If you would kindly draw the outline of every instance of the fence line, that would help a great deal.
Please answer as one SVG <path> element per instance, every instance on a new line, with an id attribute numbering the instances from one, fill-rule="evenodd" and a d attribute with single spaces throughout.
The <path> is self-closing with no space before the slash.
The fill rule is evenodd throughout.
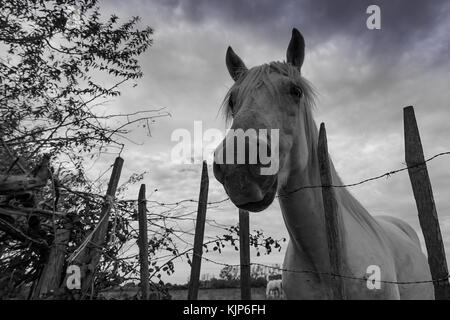
<path id="1" fill-rule="evenodd" d="M 250 265 L 259 266 L 275 270 L 288 272 L 302 274 L 308 274 L 323 275 L 333 277 L 337 277 L 345 279 L 363 281 L 361 282 L 366 282 L 370 279 L 368 277 L 358 277 L 354 276 L 337 274 L 330 272 L 325 272 L 313 270 L 297 270 L 278 267 L 271 265 L 267 265 L 262 263 L 250 262 Z M 442 278 L 438 279 L 427 280 L 411 281 L 400 281 L 378 280 L 369 280 L 376 282 L 390 284 L 405 285 L 422 284 L 437 283 L 448 280 L 450 279 L 450 274 Z M 231 264 L 214 260 L 206 257 L 202 254 L 201 259 L 214 264 L 226 267 L 240 268 L 243 264 Z M 180 253 L 179 257 L 184 256 L 184 254 L 193 251 L 193 247 Z M 118 261 L 122 259 L 120 259 L 107 255 L 109 259 Z M 99 246 L 99 249 L 104 250 L 107 248 L 104 246 Z M 155 276 L 156 271 L 149 277 L 152 278 Z M 133 271 L 138 272 L 137 267 L 135 267 Z M 196 255 L 195 253 L 192 253 L 192 257 Z"/>
<path id="2" fill-rule="evenodd" d="M 311 186 L 304 186 L 297 188 L 279 196 L 284 197 L 304 189 L 319 188 L 327 187 L 340 188 L 353 187 L 357 186 L 373 181 L 378 180 L 385 177 L 388 178 L 393 175 L 399 173 L 403 171 L 420 167 L 429 162 L 439 157 L 446 155 L 450 155 L 450 151 L 447 151 L 436 154 L 428 159 L 424 161 L 410 166 L 406 166 L 402 168 L 385 173 L 380 175 L 365 179 L 355 183 L 339 185 L 329 185 L 325 186 L 321 185 Z"/>
<path id="3" fill-rule="evenodd" d="M 436 154 L 420 163 L 384 173 L 380 175 L 359 181 L 355 183 L 340 185 L 332 185 L 331 187 L 337 188 L 358 186 L 368 182 L 380 179 L 385 177 L 389 178 L 390 176 L 400 172 L 419 167 L 439 157 L 450 155 L 450 150 Z M 137 200 L 118 200 L 111 197 L 106 197 L 103 195 L 90 194 L 73 190 L 62 185 L 61 187 L 70 193 L 72 193 L 80 197 L 86 197 L 106 199 L 113 206 L 119 203 L 130 202 L 137 202 Z M 198 203 L 198 200 L 192 199 L 184 199 L 177 202 L 169 203 L 160 202 L 155 200 L 147 200 L 148 203 L 153 203 L 160 206 L 175 206 L 187 202 Z M 83 242 L 72 254 L 68 259 L 68 262 L 71 263 L 79 253 L 90 241 L 86 239 L 87 241 Z M 338 277 L 342 275 L 312 271 L 302 270 L 298 271 L 294 270 L 280 269 L 282 271 L 286 271 L 302 273 L 307 273 L 326 274 Z M 290 194 L 304 189 L 315 188 L 323 188 L 321 184 L 316 186 L 303 186 L 280 196 L 286 196 Z M 207 202 L 207 205 L 214 205 L 223 203 L 230 200 L 228 197 L 217 201 L 211 201 Z M 410 282 L 411 283 L 427 283 L 443 281 L 450 279 L 448 276 L 446 278 L 428 281 Z M 387 283 L 408 284 L 404 282 L 389 282 Z M 252 265 L 258 265 L 270 267 L 262 264 L 250 263 Z M 353 278 L 355 277 L 341 276 L 347 278 Z M 367 280 L 364 278 L 357 278 L 360 280 Z M 99 226 L 103 219 L 101 219 L 98 224 Z M 223 265 L 232 266 L 234 265 L 224 264 Z M 204 257 L 202 257 L 206 260 L 211 260 Z M 239 264 L 234 266 L 240 266 Z"/>
<path id="4" fill-rule="evenodd" d="M 297 270 L 289 269 L 267 265 L 261 263 L 257 263 L 251 262 L 250 265 L 252 265 L 270 268 L 276 270 L 294 273 L 305 274 L 309 274 L 324 275 L 333 277 L 353 280 L 357 280 L 366 282 L 368 280 L 381 283 L 403 285 L 422 284 L 435 283 L 444 281 L 450 279 L 450 275 L 440 279 L 425 280 L 417 281 L 399 281 L 377 280 L 373 280 L 366 277 L 360 277 L 344 275 L 334 273 L 330 272 L 324 272 L 312 270 Z M 202 259 L 208 262 L 226 267 L 241 267 L 241 264 L 230 264 L 216 261 L 202 256 Z"/>
<path id="5" fill-rule="evenodd" d="M 450 155 L 450 151 L 446 151 L 444 152 L 438 153 L 422 162 L 409 166 L 390 171 L 376 176 L 359 181 L 354 183 L 338 185 L 320 185 L 302 186 L 290 191 L 283 194 L 278 195 L 275 197 L 284 197 L 302 190 L 307 189 L 311 189 L 327 187 L 340 188 L 353 187 L 357 186 L 373 181 L 381 179 L 385 177 L 387 178 L 398 173 L 411 169 L 417 168 L 440 157 Z M 149 203 L 153 203 L 162 206 L 176 206 L 186 202 L 198 203 L 198 200 L 194 199 L 184 199 L 179 201 L 170 203 L 153 200 L 148 200 Z M 207 205 L 211 205 L 220 204 L 230 200 L 229 196 L 220 200 L 207 202 Z M 120 200 L 117 202 L 134 202 L 137 200 L 131 199 L 129 200 Z M 102 197 L 101 195 L 98 196 Z"/>
<path id="6" fill-rule="evenodd" d="M 356 280 L 365 282 L 369 281 L 381 283 L 402 285 L 425 284 L 433 283 L 436 288 L 443 283 L 447 284 L 450 277 L 446 268 L 438 274 L 432 273 L 431 280 L 411 281 L 395 281 L 371 279 L 366 276 L 360 277 L 342 274 L 342 270 L 338 268 L 333 268 L 328 272 L 312 270 L 293 270 L 250 262 L 248 241 L 242 241 L 246 235 L 248 239 L 248 219 L 245 233 L 241 230 L 240 234 L 241 248 L 241 264 L 235 264 L 221 263 L 202 256 L 202 250 L 204 227 L 206 216 L 206 211 L 209 206 L 222 204 L 230 200 L 229 197 L 216 201 L 207 202 L 208 192 L 208 183 L 206 162 L 203 163 L 201 190 L 199 200 L 191 199 L 185 199 L 171 203 L 167 203 L 153 200 L 148 202 L 154 203 L 156 207 L 166 207 L 168 211 L 189 208 L 188 206 L 177 207 L 184 203 L 198 203 L 198 214 L 193 253 L 193 260 L 191 266 L 191 277 L 189 287 L 188 299 L 197 299 L 201 261 L 205 260 L 218 265 L 241 268 L 241 286 L 243 297 L 249 297 L 245 289 L 249 289 L 250 280 L 249 269 L 251 265 L 260 266 L 286 272 L 331 276 L 337 285 L 334 296 L 338 298 L 345 298 L 342 293 L 344 292 L 342 279 Z M 408 170 L 411 176 L 412 171 L 418 172 L 426 169 L 426 163 L 443 156 L 450 155 L 450 150 L 436 154 L 425 160 L 423 156 L 416 161 L 406 161 L 406 167 L 394 170 L 350 184 L 334 185 L 331 179 L 323 178 L 320 185 L 301 186 L 285 193 L 279 194 L 276 198 L 286 197 L 301 190 L 321 188 L 323 193 L 334 188 L 344 188 L 357 186 L 386 177 Z M 75 191 L 62 186 L 62 188 L 81 197 L 101 198 L 106 200 L 110 207 L 122 203 L 133 203 L 138 200 L 117 200 L 106 196 Z M 80 253 L 88 243 L 92 243 L 89 236 L 83 244 L 73 253 L 69 260 Z M 330 260 L 335 261 L 334 265 L 339 267 L 339 256 L 330 254 Z M 332 219 L 337 210 L 330 207 L 328 220 Z M 338 235 L 328 241 L 328 245 L 337 241 Z M 102 224 L 104 215 L 90 236 L 95 233 L 95 229 Z M 328 155 L 325 135 L 325 155 Z M 331 226 L 331 230 L 338 229 L 337 225 Z M 340 252 L 337 246 L 333 251 Z M 424 234 L 429 231 L 422 228 Z M 437 226 L 439 225 L 435 213 Z M 419 211 L 419 217 L 423 214 Z M 444 287 L 441 291 L 447 291 Z M 328 162 L 327 156 L 324 161 Z M 326 198 L 324 194 L 324 204 Z M 444 256 L 445 260 L 445 253 L 442 249 Z M 438 240 L 442 241 L 441 236 Z"/>
<path id="7" fill-rule="evenodd" d="M 283 194 L 278 195 L 275 197 L 284 197 L 299 191 L 306 189 L 311 189 L 327 187 L 340 188 L 353 187 L 361 185 L 366 183 L 384 178 L 384 177 L 389 178 L 393 175 L 411 169 L 417 168 L 423 166 L 423 165 L 436 159 L 437 158 L 450 155 L 450 151 L 445 151 L 436 154 L 422 162 L 394 170 L 372 177 L 353 183 L 348 184 L 336 185 L 320 185 L 302 186 Z M 185 199 L 175 202 L 163 202 L 155 200 L 147 200 L 147 203 L 151 203 L 155 204 L 159 206 L 177 206 L 183 203 L 198 203 L 198 200 L 194 199 Z M 73 190 L 61 184 L 61 186 L 63 189 L 80 197 L 105 198 L 104 195 L 88 193 L 79 191 Z M 208 201 L 207 206 L 221 204 L 230 200 L 231 199 L 227 197 L 220 200 L 214 201 Z M 137 199 L 126 199 L 124 200 L 116 200 L 117 203 L 137 202 Z"/>
<path id="8" fill-rule="evenodd" d="M 348 187 L 352 187 L 356 186 L 372 181 L 380 179 L 385 177 L 389 178 L 390 176 L 400 172 L 405 171 L 409 169 L 419 167 L 428 162 L 440 157 L 450 155 L 450 151 L 447 151 L 436 154 L 431 157 L 420 163 L 395 170 L 370 178 L 354 183 L 350 184 L 338 185 L 331 186 L 337 188 Z M 192 199 L 184 199 L 177 202 L 169 203 L 161 202 L 154 200 L 147 200 L 147 203 L 152 203 L 156 204 L 160 206 L 172 206 L 179 205 L 186 202 L 198 203 L 198 200 Z M 100 198 L 105 199 L 105 195 L 99 195 L 76 191 L 66 187 L 63 184 L 61 187 L 70 193 L 72 193 L 80 197 L 85 197 Z M 136 200 L 118 200 L 111 197 L 106 197 L 109 202 L 113 205 L 120 203 L 129 202 L 139 202 Z M 79 251 L 83 249 L 86 243 L 82 243 L 71 255 L 68 260 L 69 263 L 73 261 Z M 299 191 L 303 189 L 314 188 L 322 188 L 323 186 L 319 185 L 317 186 L 304 186 L 289 192 L 288 194 L 280 195 L 281 196 L 285 196 L 291 193 Z M 230 200 L 228 197 L 217 201 L 211 201 L 207 202 L 207 206 L 208 205 L 220 204 Z M 435 281 L 443 281 L 441 280 L 432 280 Z M 102 223 L 100 220 L 98 224 Z M 444 280 L 448 279 L 447 276 Z"/>

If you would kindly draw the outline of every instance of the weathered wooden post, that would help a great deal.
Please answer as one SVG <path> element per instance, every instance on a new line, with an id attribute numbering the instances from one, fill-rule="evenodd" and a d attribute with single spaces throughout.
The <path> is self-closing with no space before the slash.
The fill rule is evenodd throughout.
<path id="1" fill-rule="evenodd" d="M 46 264 L 43 269 L 37 286 L 33 294 L 33 299 L 39 299 L 52 292 L 56 293 L 64 276 L 63 272 L 65 263 L 65 258 L 67 246 L 69 242 L 72 225 L 71 221 L 66 218 L 62 218 L 62 228 L 56 229 L 56 233 L 54 239 Z"/>
<path id="2" fill-rule="evenodd" d="M 330 167 L 330 163 L 329 159 L 327 141 L 326 131 L 324 123 L 321 123 L 320 128 L 318 144 L 318 153 L 319 167 L 322 189 L 322 193 L 325 217 L 328 248 L 330 261 L 331 273 L 337 275 L 343 275 L 343 265 L 342 252 L 343 248 L 340 232 L 342 220 L 335 196 L 335 192 L 332 186 L 333 184 Z M 345 292 L 345 288 L 343 278 L 339 277 L 331 277 L 331 283 L 333 298 L 336 299 L 346 299 Z"/>
<path id="3" fill-rule="evenodd" d="M 249 211 L 239 209 L 239 225 L 240 247 L 240 272 L 241 294 L 241 300 L 251 300 L 251 285 L 250 262 L 250 254 L 249 231 Z"/>
<path id="4" fill-rule="evenodd" d="M 421 141 L 413 106 L 404 107 L 405 158 L 419 216 L 419 220 L 424 237 L 428 255 L 428 261 L 433 281 L 434 279 L 435 299 L 450 299 L 450 286 L 448 278 L 448 270 L 445 252 L 437 213 L 433 195 L 432 188 L 426 165 Z"/>
<path id="5" fill-rule="evenodd" d="M 149 272 L 148 249 L 147 220 L 146 195 L 146 187 L 143 183 L 140 188 L 138 199 L 138 211 L 139 233 L 138 243 L 139 247 L 140 269 L 140 284 L 142 296 L 142 300 L 148 300 L 149 296 Z"/>
<path id="6" fill-rule="evenodd" d="M 91 287 L 96 268 L 100 260 L 102 252 L 102 248 L 106 241 L 106 237 L 110 212 L 111 208 L 113 207 L 114 199 L 118 185 L 124 160 L 118 156 L 115 161 L 109 182 L 104 203 L 101 210 L 100 221 L 88 244 L 84 248 L 76 257 L 71 264 L 80 266 L 81 272 L 81 298 L 84 299 Z M 66 285 L 64 280 L 62 287 Z"/>
<path id="7" fill-rule="evenodd" d="M 201 180 L 199 199 L 194 242 L 193 258 L 192 258 L 190 279 L 188 291 L 188 300 L 197 300 L 198 298 L 199 283 L 201 264 L 203 243 L 207 204 L 209 183 L 207 165 L 206 161 L 203 161 Z"/>

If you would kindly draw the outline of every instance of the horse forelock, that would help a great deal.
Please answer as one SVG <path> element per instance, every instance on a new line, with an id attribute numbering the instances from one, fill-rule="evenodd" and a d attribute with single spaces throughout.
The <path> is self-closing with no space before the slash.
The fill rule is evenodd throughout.
<path id="1" fill-rule="evenodd" d="M 243 73 L 230 89 L 226 95 L 222 103 L 221 108 L 227 122 L 232 119 L 232 111 L 229 104 L 231 98 L 231 94 L 233 94 L 233 99 L 236 105 L 241 105 L 246 97 L 253 94 L 254 90 L 262 86 L 267 88 L 272 97 L 281 97 L 282 94 L 279 87 L 274 84 L 273 77 L 274 74 L 280 74 L 289 78 L 303 90 L 303 96 L 300 103 L 300 107 L 304 107 L 305 110 L 310 111 L 315 108 L 315 101 L 316 93 L 311 83 L 301 75 L 300 69 L 288 63 L 276 61 L 251 68 Z"/>

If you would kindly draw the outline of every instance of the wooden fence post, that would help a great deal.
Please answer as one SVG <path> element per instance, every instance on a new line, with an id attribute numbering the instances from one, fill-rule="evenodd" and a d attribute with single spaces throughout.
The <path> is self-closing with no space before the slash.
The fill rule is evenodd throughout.
<path id="1" fill-rule="evenodd" d="M 188 300 L 197 300 L 198 298 L 199 282 L 201 265 L 202 253 L 206 215 L 207 204 L 209 183 L 207 164 L 206 161 L 203 161 L 202 170 L 200 191 L 198 204 L 198 208 L 195 233 L 194 244 L 193 258 L 192 258 L 190 279 L 188 291 Z"/>
<path id="2" fill-rule="evenodd" d="M 78 255 L 71 264 L 80 266 L 81 272 L 81 299 L 85 298 L 88 292 L 91 288 L 96 268 L 100 260 L 103 246 L 105 244 L 110 211 L 113 206 L 114 199 L 121 173 L 124 161 L 121 157 L 116 157 L 108 186 L 104 203 L 101 210 L 100 221 L 95 232 L 94 232 L 90 241 Z M 66 286 L 66 279 L 62 285 L 62 286 Z"/>
<path id="3" fill-rule="evenodd" d="M 321 123 L 320 128 L 318 144 L 318 153 L 319 167 L 322 189 L 322 193 L 325 217 L 328 248 L 330 261 L 331 273 L 338 275 L 343 275 L 343 269 L 342 250 L 343 250 L 340 230 L 342 222 L 342 218 L 340 214 L 335 196 L 335 192 L 332 186 L 333 184 L 330 167 L 330 163 L 329 159 L 327 141 L 326 131 L 324 123 Z M 334 299 L 339 300 L 346 299 L 345 292 L 345 288 L 343 278 L 339 277 L 331 277 L 331 285 L 333 297 Z"/>
<path id="4" fill-rule="evenodd" d="M 404 107 L 405 158 L 414 195 L 418 212 L 420 225 L 423 233 L 428 254 L 428 261 L 433 281 L 443 279 L 443 281 L 434 281 L 435 299 L 450 299 L 450 286 L 448 278 L 448 270 L 445 252 L 437 213 L 434 200 L 431 184 L 426 165 L 422 146 L 413 106 Z"/>
<path id="5" fill-rule="evenodd" d="M 138 243 L 139 247 L 140 269 L 140 284 L 142 296 L 142 300 L 148 300 L 149 296 L 149 272 L 148 249 L 147 220 L 146 193 L 146 187 L 143 183 L 140 188 L 138 199 L 138 211 L 139 233 Z"/>
<path id="6" fill-rule="evenodd" d="M 240 247 L 240 272 L 241 294 L 241 300 L 251 300 L 251 285 L 250 262 L 250 254 L 249 231 L 249 211 L 239 209 L 239 225 Z"/>
<path id="7" fill-rule="evenodd" d="M 66 250 L 69 242 L 72 226 L 71 220 L 66 218 L 62 218 L 62 228 L 56 229 L 56 233 L 53 242 L 47 261 L 43 269 L 36 288 L 33 294 L 33 299 L 39 299 L 52 292 L 56 293 L 56 292 L 60 286 L 61 280 L 64 276 L 63 272 L 64 270 Z"/>

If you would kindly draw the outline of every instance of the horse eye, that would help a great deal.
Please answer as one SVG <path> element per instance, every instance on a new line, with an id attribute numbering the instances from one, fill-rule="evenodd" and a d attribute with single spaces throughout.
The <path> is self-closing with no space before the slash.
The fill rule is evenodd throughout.
<path id="1" fill-rule="evenodd" d="M 229 98 L 228 99 L 228 105 L 230 109 L 232 112 L 233 114 L 234 110 L 234 98 L 233 94 L 230 94 Z"/>
<path id="2" fill-rule="evenodd" d="M 290 94 L 299 98 L 301 98 L 303 95 L 303 91 L 300 87 L 296 85 L 292 85 L 290 89 Z"/>
<path id="3" fill-rule="evenodd" d="M 234 105 L 234 104 L 231 97 L 228 99 L 228 104 L 231 109 L 233 109 Z"/>

